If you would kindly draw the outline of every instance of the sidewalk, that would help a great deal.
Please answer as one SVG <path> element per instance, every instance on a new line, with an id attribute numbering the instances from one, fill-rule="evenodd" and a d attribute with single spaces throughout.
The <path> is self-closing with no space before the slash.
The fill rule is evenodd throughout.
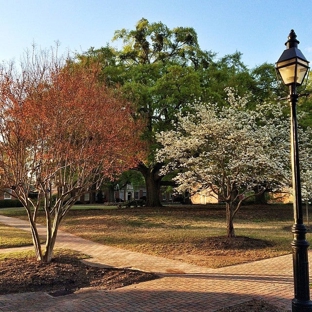
<path id="1" fill-rule="evenodd" d="M 128 268 L 159 273 L 163 278 L 110 291 L 86 289 L 61 297 L 51 297 L 45 292 L 4 295 L 0 296 L 0 312 L 12 311 L 17 312 L 21 311 L 34 312 L 38 311 L 61 312 L 71 311 L 80 312 L 93 312 L 97 311 L 120 312 L 158 311 L 171 312 L 194 312 L 207 311 L 212 312 L 227 306 L 232 306 L 255 299 L 262 299 L 276 306 L 278 311 L 290 311 L 293 294 L 292 259 L 290 255 L 217 269 L 211 269 L 168 259 L 124 250 L 103 245 L 86 240 L 64 232 L 59 231 L 56 248 L 68 248 L 85 253 L 93 257 L 88 262 L 107 266 Z M 6 224 L 29 231 L 29 226 L 27 222 L 19 219 L 0 216 L 0 222 Z M 40 232 L 45 233 L 45 228 L 40 226 Z M 7 252 L 13 249 L 7 249 L 0 252 Z"/>

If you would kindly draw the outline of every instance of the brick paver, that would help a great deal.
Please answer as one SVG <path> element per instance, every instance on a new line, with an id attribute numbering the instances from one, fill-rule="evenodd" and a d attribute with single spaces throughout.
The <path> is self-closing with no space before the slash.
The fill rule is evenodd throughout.
<path id="1" fill-rule="evenodd" d="M 124 250 L 97 244 L 64 232 L 59 231 L 56 247 L 68 248 L 81 251 L 92 256 L 88 261 L 99 265 L 130 268 L 159 273 L 163 278 L 109 291 L 88 289 L 84 289 L 72 294 L 60 297 L 52 297 L 43 292 L 4 295 L 0 296 L 0 312 L 38 311 L 63 312 L 71 311 L 80 312 L 106 311 L 111 312 L 145 312 L 149 311 L 182 312 L 216 311 L 221 308 L 247 302 L 252 299 L 263 299 L 276 306 L 277 311 L 290 311 L 293 294 L 292 259 L 291 255 L 284 256 L 233 266 L 217 269 L 211 269 L 154 256 Z M 5 217 L 0 215 L 0 222 L 29 231 L 29 226 L 27 222 L 14 218 Z M 39 227 L 40 231 L 45 232 L 45 227 Z M 9 250 L 1 250 L 2 253 Z"/>

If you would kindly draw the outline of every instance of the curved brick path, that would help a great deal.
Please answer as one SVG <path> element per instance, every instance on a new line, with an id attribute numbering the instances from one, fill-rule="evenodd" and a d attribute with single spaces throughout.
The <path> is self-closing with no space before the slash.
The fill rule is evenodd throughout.
<path id="1" fill-rule="evenodd" d="M 290 311 L 293 294 L 292 259 L 290 255 L 217 269 L 211 269 L 154 256 L 147 255 L 106 246 L 89 241 L 64 232 L 59 231 L 56 247 L 73 249 L 90 255 L 94 258 L 87 260 L 90 262 L 107 266 L 130 268 L 160 273 L 163 278 L 110 291 L 86 289 L 61 297 L 52 297 L 43 292 L 4 295 L 0 296 L 0 312 L 12 311 L 17 312 L 21 311 L 34 312 L 40 311 L 53 312 L 65 312 L 69 311 L 82 312 L 108 311 L 113 312 L 138 312 L 142 311 L 162 312 L 186 312 L 216 311 L 223 307 L 231 306 L 254 299 L 263 299 L 277 307 L 276 311 Z M 23 229 L 30 230 L 27 222 L 14 218 L 5 217 L 0 215 L 0 222 L 6 224 Z M 11 251 L 13 249 L 4 249 L 1 253 Z M 45 234 L 45 228 L 40 227 L 40 231 Z M 311 258 L 312 253 L 308 252 Z"/>

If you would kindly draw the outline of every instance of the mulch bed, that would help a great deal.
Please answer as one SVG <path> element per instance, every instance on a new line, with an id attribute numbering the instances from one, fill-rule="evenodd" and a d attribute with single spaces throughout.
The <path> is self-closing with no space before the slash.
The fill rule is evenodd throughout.
<path id="1" fill-rule="evenodd" d="M 133 284 L 151 280 L 158 278 L 157 274 L 127 269 L 105 268 L 93 267 L 83 263 L 75 257 L 65 256 L 57 256 L 48 264 L 39 262 L 35 259 L 31 258 L 19 259 L 8 259 L 0 262 L 0 294 L 18 293 L 27 292 L 43 291 L 55 296 L 71 293 L 79 289 L 87 287 L 98 287 L 102 289 L 109 290 L 114 289 Z"/>

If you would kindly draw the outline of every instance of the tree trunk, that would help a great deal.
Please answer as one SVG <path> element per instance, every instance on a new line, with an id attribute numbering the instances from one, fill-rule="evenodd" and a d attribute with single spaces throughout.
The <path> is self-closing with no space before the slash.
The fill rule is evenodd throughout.
<path id="1" fill-rule="evenodd" d="M 162 177 L 158 174 L 160 164 L 157 165 L 151 168 L 148 168 L 142 164 L 139 166 L 139 170 L 143 175 L 145 180 L 146 186 L 147 195 L 146 196 L 146 206 L 151 207 L 161 207 L 162 205 L 160 199 L 160 191 L 161 181 Z"/>
<path id="2" fill-rule="evenodd" d="M 53 229 L 52 232 L 53 233 L 51 237 L 50 238 L 47 231 L 47 233 L 45 250 L 44 255 L 41 248 L 40 240 L 36 225 L 35 224 L 31 224 L 31 230 L 36 257 L 37 260 L 42 262 L 45 263 L 50 263 L 53 257 L 53 251 L 56 240 L 56 237 L 57 231 Z"/>
<path id="3" fill-rule="evenodd" d="M 267 204 L 266 196 L 266 192 L 262 192 L 259 190 L 259 186 L 257 186 L 254 188 L 255 198 L 255 204 Z"/>
<path id="4" fill-rule="evenodd" d="M 53 225 L 50 229 L 51 235 L 47 235 L 45 250 L 45 252 L 43 256 L 41 261 L 47 263 L 51 262 L 51 261 L 53 258 L 53 254 L 54 248 L 56 241 L 58 230 L 59 226 L 61 221 L 59 216 L 58 213 L 55 217 L 53 224 Z"/>
<path id="5" fill-rule="evenodd" d="M 55 245 L 56 237 L 57 236 L 53 236 L 52 238 L 46 246 L 45 252 L 42 258 L 42 262 L 46 263 L 50 263 L 53 257 L 54 245 Z"/>
<path id="6" fill-rule="evenodd" d="M 146 206 L 151 207 L 161 207 L 162 205 L 160 199 L 160 180 L 155 180 L 152 175 L 145 176 L 146 182 L 147 195 Z"/>
<path id="7" fill-rule="evenodd" d="M 39 261 L 43 260 L 42 259 L 42 252 L 40 243 L 40 239 L 36 226 L 36 224 L 31 221 L 30 222 L 31 232 L 33 243 L 33 244 L 35 251 L 36 259 Z"/>
<path id="8" fill-rule="evenodd" d="M 97 193 L 96 189 L 96 185 L 94 184 L 93 183 L 92 187 L 91 187 L 89 192 L 90 196 L 89 199 L 90 197 L 90 204 L 92 204 L 96 203 L 96 193 Z"/>
<path id="9" fill-rule="evenodd" d="M 234 217 L 234 210 L 233 203 L 231 202 L 226 202 L 226 215 L 227 233 L 227 238 L 228 236 L 230 238 L 235 237 L 235 233 L 233 221 Z"/>

